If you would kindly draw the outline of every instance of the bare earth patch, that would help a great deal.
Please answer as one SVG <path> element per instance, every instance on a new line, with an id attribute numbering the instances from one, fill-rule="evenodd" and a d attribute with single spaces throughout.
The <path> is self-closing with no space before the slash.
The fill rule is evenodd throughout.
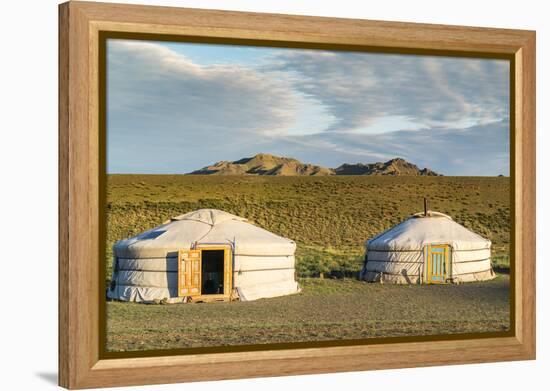
<path id="1" fill-rule="evenodd" d="M 390 285 L 370 284 L 352 279 L 335 280 L 305 279 L 299 281 L 304 291 L 297 295 L 247 302 L 182 304 L 170 305 L 150 305 L 114 302 L 107 303 L 107 341 L 109 351 L 123 351 L 178 348 L 337 340 L 400 336 L 431 335 L 482 332 L 505 331 L 509 329 L 509 276 L 500 274 L 494 281 L 457 285 Z"/>

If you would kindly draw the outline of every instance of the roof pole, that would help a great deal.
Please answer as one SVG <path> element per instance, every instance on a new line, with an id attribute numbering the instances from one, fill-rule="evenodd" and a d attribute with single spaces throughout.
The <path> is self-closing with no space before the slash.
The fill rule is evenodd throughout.
<path id="1" fill-rule="evenodd" d="M 428 203 L 427 198 L 424 198 L 424 216 L 427 217 L 428 209 Z"/>

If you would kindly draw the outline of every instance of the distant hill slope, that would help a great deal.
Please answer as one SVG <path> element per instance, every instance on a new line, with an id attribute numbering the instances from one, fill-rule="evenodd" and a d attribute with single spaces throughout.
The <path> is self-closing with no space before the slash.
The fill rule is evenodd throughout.
<path id="1" fill-rule="evenodd" d="M 333 170 L 336 175 L 381 175 L 404 176 L 438 176 L 441 175 L 427 168 L 420 169 L 415 165 L 401 158 L 395 158 L 385 162 L 380 162 L 368 164 L 359 163 L 355 164 L 344 164 Z"/>
<path id="2" fill-rule="evenodd" d="M 261 175 L 284 176 L 315 176 L 338 175 L 381 175 L 404 176 L 437 176 L 440 175 L 427 168 L 420 169 L 415 165 L 406 161 L 401 158 L 397 158 L 384 162 L 380 162 L 368 164 L 359 163 L 355 164 L 344 164 L 334 169 L 300 162 L 296 159 L 287 157 L 280 157 L 269 154 L 260 153 L 252 157 L 233 161 L 221 161 L 192 172 L 189 174 L 196 175 Z"/>
<path id="3" fill-rule="evenodd" d="M 189 174 L 202 175 L 266 175 L 289 176 L 314 176 L 333 175 L 332 170 L 327 168 L 310 164 L 305 164 L 295 159 L 286 157 L 280 157 L 269 154 L 261 153 L 249 158 L 244 158 L 233 162 L 227 161 L 221 161 L 192 172 Z"/>

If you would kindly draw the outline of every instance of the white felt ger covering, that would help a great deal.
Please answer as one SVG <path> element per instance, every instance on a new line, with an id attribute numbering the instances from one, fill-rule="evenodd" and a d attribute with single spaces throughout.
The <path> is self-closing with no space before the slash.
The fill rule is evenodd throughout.
<path id="1" fill-rule="evenodd" d="M 298 292 L 299 288 L 294 275 L 296 245 L 294 241 L 279 236 L 247 222 L 246 219 L 216 209 L 202 209 L 173 218 L 162 225 L 133 237 L 119 241 L 113 247 L 113 281 L 107 293 L 109 298 L 126 301 L 146 302 L 165 299 L 169 302 L 179 302 L 177 289 L 178 253 L 179 249 L 189 249 L 193 246 L 226 245 L 233 249 L 233 286 L 239 294 L 241 300 L 248 300 L 292 294 Z"/>
<path id="2" fill-rule="evenodd" d="M 491 264 L 491 241 L 482 237 L 457 223 L 450 217 L 441 213 L 430 211 L 426 215 L 419 213 L 412 216 L 399 224 L 369 240 L 366 244 L 366 262 L 360 274 L 361 278 L 370 281 L 380 281 L 398 283 L 416 283 L 424 281 L 425 253 L 426 246 L 430 245 L 445 244 L 450 246 L 450 268 L 448 277 L 455 282 L 464 282 L 488 280 L 495 277 Z"/>

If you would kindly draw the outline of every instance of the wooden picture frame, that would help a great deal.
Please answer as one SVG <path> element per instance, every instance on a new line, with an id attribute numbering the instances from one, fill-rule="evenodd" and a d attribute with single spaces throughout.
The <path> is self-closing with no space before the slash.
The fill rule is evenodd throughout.
<path id="1" fill-rule="evenodd" d="M 535 32 L 517 30 L 266 14 L 70 1 L 59 6 L 59 378 L 60 385 L 71 389 L 303 374 L 534 359 L 535 355 Z M 101 300 L 105 300 L 100 273 L 104 239 L 101 234 L 99 209 L 105 190 L 99 181 L 105 170 L 105 157 L 100 146 L 105 140 L 100 130 L 105 114 L 101 107 L 100 92 L 102 84 L 98 67 L 102 52 L 100 35 L 104 32 L 149 34 L 166 38 L 191 37 L 197 42 L 247 41 L 266 46 L 289 45 L 293 47 L 345 48 L 386 52 L 504 58 L 511 60 L 511 160 L 513 234 L 511 284 L 513 330 L 506 336 L 479 338 L 418 339 L 414 342 L 393 340 L 388 343 L 351 344 L 339 346 L 312 347 L 305 344 L 298 348 L 204 353 L 159 356 L 105 357 L 101 351 Z"/>

